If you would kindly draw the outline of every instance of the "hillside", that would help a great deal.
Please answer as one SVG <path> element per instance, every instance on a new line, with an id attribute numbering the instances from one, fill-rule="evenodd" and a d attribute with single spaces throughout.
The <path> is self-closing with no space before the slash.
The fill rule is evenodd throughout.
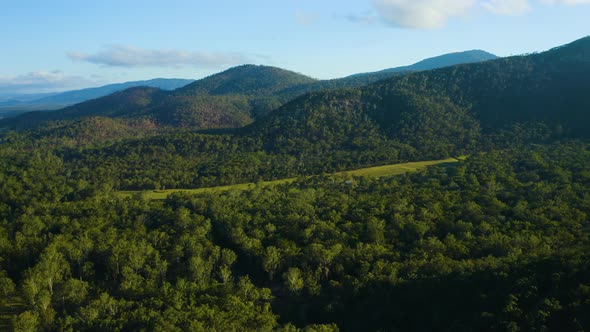
<path id="1" fill-rule="evenodd" d="M 301 146 L 310 146 L 322 142 L 327 146 L 354 147 L 354 142 L 372 135 L 395 140 L 431 154 L 472 146 L 479 139 L 481 134 L 489 135 L 519 125 L 532 130 L 531 124 L 544 126 L 545 132 L 536 134 L 554 136 L 588 136 L 590 125 L 590 101 L 585 94 L 590 82 L 590 38 L 584 38 L 568 45 L 538 54 L 505 58 L 474 64 L 468 64 L 410 74 L 392 78 L 358 89 L 322 92 L 302 97 L 284 106 L 276 112 L 245 130 L 250 135 L 258 136 L 270 148 L 293 152 Z"/>

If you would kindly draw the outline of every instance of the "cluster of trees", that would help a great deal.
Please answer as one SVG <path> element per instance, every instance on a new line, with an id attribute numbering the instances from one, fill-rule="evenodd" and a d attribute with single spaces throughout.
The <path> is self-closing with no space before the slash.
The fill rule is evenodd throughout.
<path id="1" fill-rule="evenodd" d="M 162 201 L 149 201 L 143 195 L 122 199 L 104 182 L 100 187 L 74 178 L 61 158 L 48 152 L 27 153 L 17 148 L 0 148 L 0 294 L 5 312 L 11 312 L 10 322 L 16 329 L 87 330 L 276 330 L 295 331 L 367 330 L 498 329 L 503 330 L 534 329 L 580 330 L 590 328 L 587 313 L 590 309 L 590 220 L 590 144 L 573 142 L 544 146 L 530 145 L 476 154 L 454 167 L 435 167 L 415 174 L 379 179 L 318 176 L 278 186 L 193 195 L 177 193 Z"/>

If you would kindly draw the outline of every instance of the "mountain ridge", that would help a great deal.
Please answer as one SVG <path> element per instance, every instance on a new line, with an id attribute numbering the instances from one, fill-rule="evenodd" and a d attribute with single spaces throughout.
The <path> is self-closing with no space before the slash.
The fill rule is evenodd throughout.
<path id="1" fill-rule="evenodd" d="M 361 73 L 348 76 L 349 77 L 355 77 L 374 74 L 395 73 L 429 70 L 462 64 L 481 62 L 497 59 L 500 57 L 483 50 L 470 50 L 466 51 L 449 53 L 438 56 L 427 58 L 417 62 L 411 65 L 395 67 L 381 70 L 373 72 Z"/>
<path id="2" fill-rule="evenodd" d="M 299 73 L 276 67 L 256 65 L 240 65 L 193 82 L 179 89 L 161 94 L 159 99 L 139 107 L 130 108 L 126 114 L 102 108 L 92 108 L 102 103 L 83 103 L 45 114 L 33 113 L 18 118 L 6 119 L 0 123 L 13 128 L 29 127 L 53 120 L 74 120 L 84 116 L 115 116 L 127 118 L 135 116 L 150 117 L 159 125 L 178 127 L 192 127 L 198 129 L 241 127 L 255 121 L 296 97 L 312 92 L 345 88 L 354 88 L 375 82 L 388 77 L 404 74 L 406 72 L 381 72 L 330 80 L 317 80 Z M 104 104 L 113 106 L 109 96 L 105 96 Z"/>
<path id="3" fill-rule="evenodd" d="M 122 91 L 129 88 L 142 86 L 159 88 L 165 90 L 174 90 L 195 81 L 191 79 L 180 79 L 154 78 L 154 79 L 108 84 L 103 86 L 80 89 L 48 94 L 49 95 L 37 98 L 27 98 L 23 101 L 16 98 L 0 103 L 0 112 L 9 110 L 14 112 L 19 109 L 30 110 L 54 110 L 93 99 L 103 97 L 116 92 Z"/>

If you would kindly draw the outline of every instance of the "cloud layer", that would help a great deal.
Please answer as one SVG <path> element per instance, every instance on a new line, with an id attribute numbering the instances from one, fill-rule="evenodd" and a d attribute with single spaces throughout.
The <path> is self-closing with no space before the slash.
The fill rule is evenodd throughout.
<path id="1" fill-rule="evenodd" d="M 590 4 L 590 0 L 372 0 L 372 5 L 375 11 L 376 15 L 359 17 L 351 14 L 348 19 L 354 22 L 367 22 L 379 20 L 390 26 L 405 28 L 424 29 L 433 29 L 443 27 L 451 18 L 466 15 L 472 10 L 479 7 L 498 15 L 517 15 L 525 13 L 533 9 L 532 3 L 536 2 L 547 5 L 573 5 Z"/>
<path id="2" fill-rule="evenodd" d="M 0 77 L 0 94 L 21 94 L 58 91 L 85 86 L 95 85 L 96 83 L 79 76 L 66 75 L 66 74 L 60 71 L 48 71 L 42 70 L 15 76 L 8 76 Z"/>
<path id="3" fill-rule="evenodd" d="M 474 5 L 474 0 L 375 0 L 373 4 L 379 15 L 387 24 L 407 28 L 418 28 L 429 29 L 442 27 L 450 17 L 459 16 L 464 14 Z"/>
<path id="4" fill-rule="evenodd" d="M 153 50 L 121 45 L 111 45 L 101 51 L 94 54 L 90 54 L 77 52 L 69 52 L 68 57 L 75 60 L 108 66 L 119 67 L 181 67 L 190 66 L 204 68 L 216 68 L 229 65 L 243 64 L 251 61 L 247 56 L 237 53 L 194 52 L 175 50 Z"/>

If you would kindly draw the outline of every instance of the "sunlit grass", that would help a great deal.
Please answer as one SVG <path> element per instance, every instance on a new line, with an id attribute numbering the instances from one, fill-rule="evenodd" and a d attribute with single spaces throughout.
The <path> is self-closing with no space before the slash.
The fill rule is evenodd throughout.
<path id="1" fill-rule="evenodd" d="M 454 164 L 465 157 L 459 157 L 457 158 L 450 158 L 439 160 L 403 163 L 372 167 L 334 173 L 338 175 L 370 177 L 377 177 L 394 176 L 416 171 L 427 167 L 436 165 L 443 166 L 446 164 Z M 186 192 L 194 194 L 210 192 L 218 192 L 230 190 L 247 190 L 255 187 L 256 183 L 245 183 L 241 184 L 229 185 L 205 188 L 189 189 L 176 189 L 158 190 L 144 191 L 145 195 L 150 199 L 164 199 L 169 195 L 175 192 Z M 263 186 L 269 186 L 293 182 L 298 178 L 289 178 L 270 181 L 265 181 L 260 184 Z M 128 197 L 141 192 L 139 191 L 121 191 L 119 194 L 124 197 Z"/>

